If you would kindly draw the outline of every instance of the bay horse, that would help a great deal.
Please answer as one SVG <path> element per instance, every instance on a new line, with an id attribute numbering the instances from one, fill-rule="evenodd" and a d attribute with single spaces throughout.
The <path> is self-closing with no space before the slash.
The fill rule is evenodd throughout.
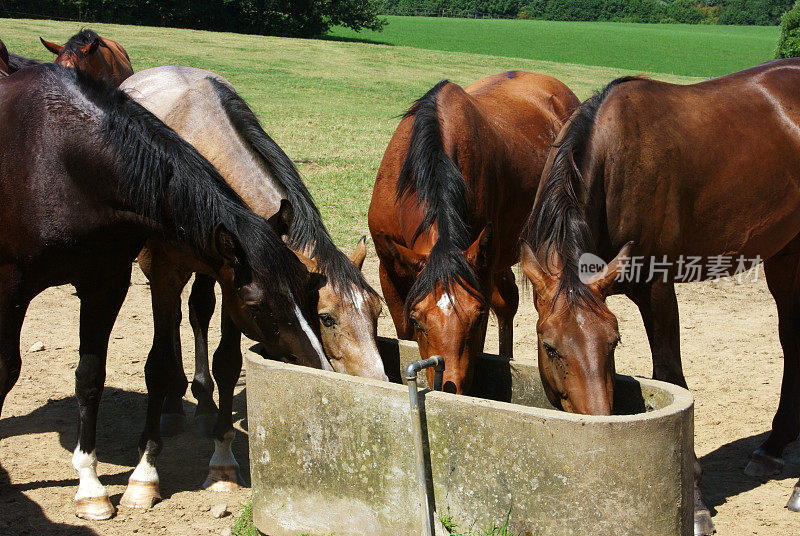
<path id="1" fill-rule="evenodd" d="M 133 71 L 129 56 L 123 47 L 117 42 L 99 35 L 91 29 L 83 29 L 68 40 L 63 46 L 47 41 L 40 37 L 42 44 L 51 52 L 56 55 L 54 62 L 63 66 L 75 68 L 88 74 L 107 84 L 117 87 L 127 78 L 132 75 Z"/>
<path id="2" fill-rule="evenodd" d="M 8 74 L 12 74 L 24 68 L 36 65 L 38 65 L 43 62 L 38 60 L 17 55 L 9 52 L 7 57 L 9 58 L 7 63 L 8 67 Z"/>
<path id="3" fill-rule="evenodd" d="M 324 225 L 320 214 L 292 161 L 262 128 L 254 114 L 228 81 L 215 73 L 190 67 L 158 67 L 139 72 L 124 82 L 121 88 L 172 128 L 211 162 L 229 185 L 253 211 L 267 218 L 287 219 L 283 232 L 296 256 L 312 271 L 324 274 L 326 281 L 317 296 L 317 322 L 324 350 L 335 371 L 387 381 L 375 340 L 381 305 L 379 298 L 360 272 L 366 253 L 365 239 L 361 240 L 350 259 L 335 246 Z M 227 469 L 211 468 L 205 487 L 227 489 L 242 481 L 230 447 L 234 434 L 231 419 L 233 383 L 227 391 L 220 388 L 220 413 L 213 400 L 214 383 L 209 372 L 208 357 L 208 326 L 215 306 L 214 279 L 198 272 L 189 299 L 189 318 L 195 337 L 195 370 L 191 390 L 198 402 L 196 413 L 198 432 L 214 437 L 217 450 L 214 458 L 228 460 Z M 181 315 L 181 292 L 194 271 L 172 247 L 152 238 L 140 256 L 140 266 L 151 282 L 156 332 L 178 340 Z M 162 422 L 162 434 L 171 435 L 182 429 L 182 398 L 187 386 L 185 375 L 180 375 L 166 400 Z M 221 341 L 214 359 L 223 353 L 241 366 L 240 332 L 233 323 L 223 317 Z M 176 346 L 176 359 L 182 371 L 181 346 Z M 291 207 L 291 215 L 281 216 L 281 207 Z M 217 424 L 212 433 L 208 428 L 218 414 Z M 163 342 L 155 339 L 154 350 Z"/>
<path id="4" fill-rule="evenodd" d="M 520 71 L 510 71 L 481 79 L 464 88 L 443 80 L 415 102 L 405 114 L 391 140 L 380 165 L 369 210 L 369 226 L 380 261 L 380 284 L 400 339 L 416 339 L 423 359 L 439 353 L 446 361 L 443 389 L 457 394 L 469 392 L 476 358 L 483 351 L 489 307 L 497 314 L 500 334 L 500 353 L 512 358 L 513 318 L 518 306 L 518 290 L 510 267 L 518 261 L 518 240 L 532 203 L 548 151 L 561 126 L 579 102 L 566 85 L 547 75 Z"/>
<path id="5" fill-rule="evenodd" d="M 0 80 L 0 216 L 0 364 L 0 406 L 20 375 L 19 334 L 30 299 L 48 287 L 71 283 L 80 298 L 80 359 L 76 371 L 76 393 L 79 411 L 78 441 L 72 460 L 80 478 L 76 499 L 76 515 L 90 519 L 107 519 L 115 511 L 97 477 L 95 447 L 97 414 L 104 383 L 109 335 L 130 283 L 131 265 L 148 238 L 156 237 L 196 260 L 196 268 L 219 279 L 228 316 L 250 337 L 263 342 L 272 354 L 295 357 L 300 363 L 320 368 L 330 368 L 309 320 L 317 318 L 315 297 L 322 277 L 308 272 L 267 220 L 251 212 L 210 163 L 162 122 L 123 93 L 77 71 L 45 63 Z M 177 375 L 173 352 L 150 352 L 145 368 L 148 398 L 146 423 L 139 444 L 141 459 L 130 480 L 127 495 L 158 494 L 158 476 L 152 463 L 162 447 L 158 423 L 169 381 Z M 221 362 L 214 366 L 233 368 Z"/>
<path id="6" fill-rule="evenodd" d="M 686 280 L 679 272 L 687 257 L 699 258 L 697 279 L 707 279 L 740 271 L 739 258 L 763 260 L 767 283 L 778 309 L 780 338 L 784 353 L 784 372 L 780 402 L 769 436 L 753 455 L 746 473 L 766 477 L 781 471 L 783 450 L 800 431 L 800 180 L 800 61 L 793 59 L 770 62 L 720 78 L 684 86 L 640 78 L 619 78 L 583 104 L 562 130 L 547 164 L 522 245 L 522 266 L 536 293 L 538 356 L 543 382 L 552 403 L 568 411 L 608 415 L 612 410 L 615 347 L 619 337 L 617 320 L 605 303 L 606 296 L 624 292 L 639 308 L 651 346 L 654 378 L 686 387 L 680 356 L 678 308 L 673 282 Z M 710 534 L 714 527 L 698 488 L 702 472 L 695 463 L 695 534 Z M 670 271 L 631 278 L 636 259 L 666 261 Z M 609 262 L 604 270 L 582 278 L 579 263 L 586 252 Z M 714 268 L 721 256 L 730 257 L 725 274 Z M 800 504 L 797 486 L 788 507 L 797 511 Z"/>

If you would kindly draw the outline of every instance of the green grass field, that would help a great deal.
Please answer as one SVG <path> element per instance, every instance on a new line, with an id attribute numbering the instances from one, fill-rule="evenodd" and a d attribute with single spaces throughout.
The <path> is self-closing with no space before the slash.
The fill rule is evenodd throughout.
<path id="1" fill-rule="evenodd" d="M 779 33 L 778 27 L 654 24 L 465 19 L 391 16 L 383 32 L 356 32 L 343 28 L 335 28 L 330 35 L 340 38 L 373 40 L 387 44 L 409 46 L 426 49 L 476 53 L 569 63 L 601 66 L 702 77 L 718 76 L 773 59 Z"/>
<path id="2" fill-rule="evenodd" d="M 348 42 L 306 40 L 158 28 L 92 24 L 97 31 L 121 42 L 130 54 L 135 71 L 159 65 L 188 65 L 212 70 L 228 78 L 251 105 L 270 134 L 298 164 L 337 243 L 349 250 L 361 235 L 367 233 L 366 215 L 374 179 L 383 153 L 402 113 L 411 102 L 444 77 L 463 85 L 486 75 L 513 69 L 547 72 L 565 82 L 582 98 L 614 78 L 634 71 L 601 67 L 573 65 L 525 59 Z M 0 19 L 0 36 L 11 52 L 52 60 L 52 55 L 37 41 L 39 36 L 61 43 L 82 27 L 81 23 Z M 666 75 L 654 75 L 672 81 L 688 80 Z"/>

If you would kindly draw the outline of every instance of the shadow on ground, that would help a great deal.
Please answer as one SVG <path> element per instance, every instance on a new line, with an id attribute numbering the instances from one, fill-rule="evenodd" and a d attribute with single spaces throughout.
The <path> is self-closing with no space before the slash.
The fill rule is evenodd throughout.
<path id="1" fill-rule="evenodd" d="M 743 472 L 752 452 L 758 448 L 767 437 L 768 432 L 738 439 L 723 445 L 699 459 L 703 470 L 703 478 L 701 484 L 701 489 L 708 505 L 715 514 L 715 507 L 725 503 L 730 498 L 751 490 L 763 484 L 764 480 L 748 476 Z M 779 478 L 784 479 L 797 479 L 800 475 L 800 445 L 796 442 L 787 447 L 784 453 L 785 467 Z M 787 501 L 792 490 L 793 483 L 786 488 Z"/>
<path id="2" fill-rule="evenodd" d="M 103 394 L 98 422 L 97 449 L 99 478 L 104 485 L 125 485 L 132 470 L 138 460 L 137 446 L 144 423 L 147 398 L 145 394 L 106 387 Z M 164 448 L 157 462 L 162 498 L 167 501 L 173 493 L 199 489 L 207 474 L 208 464 L 214 449 L 212 438 L 196 438 L 192 421 L 195 405 L 184 400 L 184 407 L 187 417 L 187 429 L 178 436 L 164 438 Z M 25 415 L 0 419 L 0 445 L 10 437 L 53 432 L 57 432 L 63 452 L 63 464 L 69 468 L 72 453 L 76 445 L 77 421 L 77 404 L 73 396 L 53 400 Z M 39 507 L 24 496 L 23 492 L 35 489 L 78 486 L 77 474 L 74 478 L 53 480 L 15 479 L 14 484 L 9 484 L 8 472 L 0 466 L 0 536 L 17 536 L 15 532 L 5 533 L 3 522 L 8 523 L 5 510 L 24 511 L 16 503 L 30 503 L 31 511 L 22 516 L 35 521 L 39 517 L 46 520 Z M 234 454 L 240 464 L 245 480 L 249 484 L 249 454 L 247 436 L 238 431 L 233 446 Z M 244 389 L 234 399 L 234 423 L 244 419 L 246 403 Z M 52 534 L 96 534 L 90 531 L 80 532 L 80 528 L 68 527 L 78 532 L 56 531 Z M 17 532 L 21 534 L 51 534 L 38 529 L 33 532 Z M 117 505 L 121 496 L 111 494 L 111 502 Z"/>

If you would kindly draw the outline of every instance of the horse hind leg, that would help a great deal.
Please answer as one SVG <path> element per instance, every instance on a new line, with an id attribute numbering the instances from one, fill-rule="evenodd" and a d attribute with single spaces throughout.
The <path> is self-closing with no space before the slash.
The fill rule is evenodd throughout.
<path id="1" fill-rule="evenodd" d="M 81 302 L 80 315 L 80 358 L 76 373 L 76 395 L 79 411 L 79 425 L 78 444 L 73 454 L 72 463 L 79 476 L 79 484 L 75 499 L 77 516 L 84 519 L 101 520 L 110 518 L 114 513 L 114 508 L 111 504 L 107 492 L 96 475 L 97 458 L 95 453 L 97 416 L 105 379 L 108 342 L 117 315 L 126 295 L 130 280 L 131 266 L 127 263 L 115 272 L 107 270 L 102 276 L 83 284 L 76 285 Z"/>
<path id="2" fill-rule="evenodd" d="M 214 432 L 215 451 L 209 463 L 209 473 L 202 488 L 214 491 L 228 491 L 245 485 L 239 465 L 234 456 L 231 447 L 235 434 L 232 422 L 233 401 L 235 387 L 241 372 L 242 360 L 240 345 L 241 333 L 226 313 L 223 305 L 222 320 L 222 335 L 220 344 L 214 355 L 213 364 L 213 371 L 219 391 L 219 410 Z"/>
<path id="3" fill-rule="evenodd" d="M 197 407 L 195 413 L 195 434 L 199 437 L 213 437 L 213 428 L 217 415 L 217 407 L 213 399 L 214 383 L 209 369 L 208 348 L 208 334 L 209 324 L 215 308 L 216 300 L 214 292 L 215 280 L 209 276 L 197 273 L 195 278 L 189 300 L 189 316 L 194 335 L 195 345 L 195 369 L 191 387 L 192 393 L 197 401 Z"/>
<path id="4" fill-rule="evenodd" d="M 782 459 L 783 451 L 787 445 L 797 439 L 800 427 L 800 255 L 779 255 L 765 261 L 764 269 L 769 289 L 777 305 L 779 324 L 779 336 L 784 355 L 784 369 L 779 406 L 773 420 L 772 429 L 767 439 L 754 453 L 745 471 L 749 475 L 763 478 L 777 475 L 782 471 L 784 463 Z M 797 506 L 796 492 L 788 507 Z"/>
<path id="5" fill-rule="evenodd" d="M 0 415 L 5 398 L 18 379 L 21 371 L 20 334 L 26 312 L 30 299 L 21 295 L 19 291 L 20 285 L 14 270 L 6 270 L 0 269 Z"/>

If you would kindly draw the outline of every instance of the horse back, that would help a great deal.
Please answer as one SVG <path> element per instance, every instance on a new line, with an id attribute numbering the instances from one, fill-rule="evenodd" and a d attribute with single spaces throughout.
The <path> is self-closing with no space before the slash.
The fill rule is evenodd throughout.
<path id="1" fill-rule="evenodd" d="M 712 255 L 727 253 L 758 254 L 767 259 L 800 232 L 800 91 L 800 60 L 785 60 L 766 63 L 728 76 L 684 86 L 643 79 L 622 83 L 612 90 L 599 108 L 581 165 L 585 175 L 602 194 L 594 197 L 604 199 L 609 239 L 614 248 L 631 240 L 637 244 L 637 253 Z"/>

